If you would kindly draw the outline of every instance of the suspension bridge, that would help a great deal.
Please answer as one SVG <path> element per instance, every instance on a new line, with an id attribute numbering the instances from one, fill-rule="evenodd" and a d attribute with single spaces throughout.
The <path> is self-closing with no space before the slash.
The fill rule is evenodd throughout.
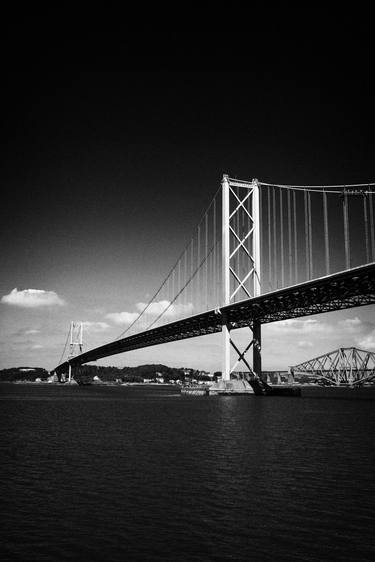
<path id="1" fill-rule="evenodd" d="M 266 323 L 375 303 L 375 241 L 374 212 L 375 184 L 315 186 L 271 184 L 256 180 L 244 181 L 224 176 L 220 186 L 186 246 L 154 295 L 128 326 L 115 340 L 82 353 L 82 332 L 77 335 L 72 324 L 70 331 L 70 352 L 67 358 L 68 338 L 58 366 L 53 370 L 60 376 L 85 363 L 136 349 L 214 333 L 222 331 L 222 379 L 229 382 L 232 372 L 242 363 L 261 381 L 261 326 Z M 248 345 L 241 351 L 235 341 L 234 330 L 249 327 Z M 231 349 L 236 355 L 235 363 L 231 364 Z M 247 357 L 251 349 L 253 356 L 251 366 Z"/>

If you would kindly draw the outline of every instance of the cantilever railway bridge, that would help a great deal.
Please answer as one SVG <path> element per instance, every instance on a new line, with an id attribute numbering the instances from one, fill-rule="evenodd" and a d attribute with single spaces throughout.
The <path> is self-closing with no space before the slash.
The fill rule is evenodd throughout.
<path id="1" fill-rule="evenodd" d="M 223 333 L 223 379 L 228 380 L 240 361 L 257 375 L 261 376 L 261 324 L 375 303 L 375 273 L 374 184 L 343 186 L 296 186 L 269 184 L 255 180 L 243 181 L 224 176 L 221 185 L 187 245 L 157 291 L 138 316 L 116 340 L 77 355 L 71 353 L 75 346 L 82 348 L 82 332 L 75 341 L 72 327 L 70 333 L 70 356 L 63 361 L 67 343 L 56 371 L 59 376 L 77 366 L 109 356 L 145 347 L 219 332 Z M 241 352 L 233 339 L 233 330 L 245 327 L 250 327 L 249 343 Z M 253 364 L 249 364 L 245 354 L 252 348 Z M 235 364 L 231 365 L 231 347 L 238 357 Z"/>
<path id="2" fill-rule="evenodd" d="M 304 375 L 316 379 L 326 381 L 326 383 L 337 386 L 342 385 L 350 385 L 352 386 L 365 384 L 375 378 L 375 352 L 361 350 L 354 347 L 348 348 L 340 348 L 329 353 L 308 360 L 300 364 L 290 368 L 292 375 Z"/>

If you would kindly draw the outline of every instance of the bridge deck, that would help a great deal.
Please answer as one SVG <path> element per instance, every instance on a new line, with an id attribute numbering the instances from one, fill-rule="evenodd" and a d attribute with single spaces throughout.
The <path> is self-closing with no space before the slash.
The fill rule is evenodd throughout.
<path id="1" fill-rule="evenodd" d="M 297 285 L 268 293 L 214 310 L 209 311 L 177 321 L 118 340 L 114 341 L 81 354 L 70 360 L 71 366 L 77 366 L 109 356 L 141 348 L 184 339 L 215 333 L 221 331 L 223 314 L 233 329 L 249 326 L 256 319 L 263 323 L 267 323 L 321 313 L 371 304 L 375 304 L 375 262 L 343 272 L 333 274 Z M 55 369 L 58 374 L 67 371 L 69 364 L 67 360 Z"/>

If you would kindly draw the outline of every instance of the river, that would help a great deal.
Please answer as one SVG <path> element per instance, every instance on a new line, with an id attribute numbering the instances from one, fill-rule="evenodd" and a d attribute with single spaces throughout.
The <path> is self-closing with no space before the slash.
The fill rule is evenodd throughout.
<path id="1" fill-rule="evenodd" d="M 375 559 L 374 521 L 375 509 L 374 453 L 375 401 L 314 398 L 236 396 L 207 397 L 183 396 L 173 387 L 131 387 L 0 384 L 1 507 L 2 560 L 53 561 L 225 561 L 369 561 Z"/>

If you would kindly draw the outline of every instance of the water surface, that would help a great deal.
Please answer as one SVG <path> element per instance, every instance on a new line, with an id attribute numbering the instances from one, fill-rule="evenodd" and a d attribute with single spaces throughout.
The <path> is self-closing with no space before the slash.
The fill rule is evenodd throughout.
<path id="1" fill-rule="evenodd" d="M 58 561 L 87 560 L 95 561 L 152 560 L 248 560 L 271 561 L 373 560 L 375 556 L 373 525 L 375 511 L 374 454 L 375 414 L 373 401 L 357 400 L 241 396 L 235 397 L 188 397 L 169 387 L 151 388 L 90 386 L 18 385 L 2 384 L 0 388 L 1 433 L 2 560 Z"/>

